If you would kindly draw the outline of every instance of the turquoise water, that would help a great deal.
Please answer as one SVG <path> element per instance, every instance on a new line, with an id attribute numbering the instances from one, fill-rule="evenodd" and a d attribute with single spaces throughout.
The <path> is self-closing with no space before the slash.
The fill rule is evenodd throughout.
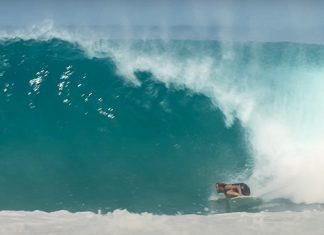
<path id="1" fill-rule="evenodd" d="M 216 213 L 233 211 L 294 210 L 313 208 L 321 209 L 323 201 L 312 195 L 290 193 L 299 182 L 292 182 L 292 188 L 285 188 L 289 179 L 281 171 L 288 160 L 292 162 L 291 166 L 299 176 L 299 167 L 307 162 L 310 171 L 322 166 L 322 160 L 309 158 L 306 149 L 322 139 L 320 122 L 321 118 L 322 82 L 324 59 L 324 47 L 319 45 L 284 43 L 225 43 L 214 41 L 172 41 L 150 40 L 118 41 L 100 40 L 90 45 L 56 38 L 45 40 L 8 38 L 0 40 L 0 210 L 35 210 L 52 211 L 63 209 L 73 211 L 96 210 L 110 211 L 123 208 L 133 212 L 149 212 L 165 214 L 188 213 Z M 214 186 L 215 181 L 234 181 L 247 181 L 258 199 L 254 204 L 241 207 L 228 207 L 228 202 L 210 200 L 215 197 Z M 289 138 L 285 131 L 278 131 L 281 122 L 290 130 L 299 125 L 301 131 Z M 301 152 L 298 143 L 304 138 L 310 144 Z M 290 158 L 296 151 L 304 153 L 296 161 Z M 277 131 L 274 135 L 260 135 L 268 132 L 266 128 Z M 266 147 L 276 146 L 275 151 Z M 264 140 L 270 142 L 264 148 Z M 269 200 L 265 195 L 274 195 Z M 270 127 L 276 121 L 275 129 Z M 282 152 L 282 146 L 289 147 Z M 305 180 L 313 181 L 311 176 Z"/>

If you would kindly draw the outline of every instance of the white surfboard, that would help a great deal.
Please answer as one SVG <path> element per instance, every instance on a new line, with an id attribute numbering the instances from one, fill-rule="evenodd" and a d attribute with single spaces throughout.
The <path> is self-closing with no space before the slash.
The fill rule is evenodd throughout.
<path id="1" fill-rule="evenodd" d="M 231 206 L 240 207 L 249 206 L 253 206 L 258 205 L 262 203 L 262 200 L 260 198 L 249 196 L 240 196 L 232 198 L 229 201 Z"/>
<path id="2" fill-rule="evenodd" d="M 231 198 L 230 200 L 235 200 L 246 199 L 250 199 L 254 197 L 250 196 L 247 196 L 241 195 L 243 196 L 239 196 Z"/>

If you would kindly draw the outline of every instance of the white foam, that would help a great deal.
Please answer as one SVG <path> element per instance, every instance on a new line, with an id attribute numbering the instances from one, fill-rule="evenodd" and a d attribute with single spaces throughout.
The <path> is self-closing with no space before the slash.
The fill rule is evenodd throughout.
<path id="1" fill-rule="evenodd" d="M 268 198 L 283 197 L 291 199 L 296 202 L 314 203 L 315 202 L 324 202 L 324 189 L 317 186 L 321 184 L 321 180 L 324 176 L 323 168 L 324 164 L 323 154 L 324 150 L 322 146 L 324 139 L 323 129 L 324 125 L 322 121 L 324 117 L 323 108 L 323 93 L 320 93 L 324 84 L 321 78 L 324 74 L 324 70 L 320 68 L 316 69 L 296 69 L 289 75 L 283 76 L 283 91 L 272 91 L 272 98 L 255 112 L 256 115 L 249 125 L 251 131 L 251 143 L 253 144 L 255 160 L 255 170 L 252 178 L 253 182 L 259 184 L 257 191 L 257 195 L 267 195 Z"/>
<path id="2" fill-rule="evenodd" d="M 311 235 L 323 234 L 324 230 L 322 223 L 324 216 L 324 212 L 303 212 L 257 213 L 241 213 L 221 214 L 204 216 L 200 215 L 177 215 L 173 216 L 161 215 L 155 215 L 148 213 L 137 214 L 129 212 L 125 210 L 118 210 L 104 215 L 88 212 L 70 213 L 66 211 L 60 211 L 49 213 L 38 211 L 31 212 L 17 211 L 0 211 L 0 234 L 9 235 L 41 235 L 45 234 L 60 235 L 83 235 L 100 234 L 123 235 L 139 234 L 144 235 L 160 235 L 164 234 L 173 235 L 194 235 L 199 234 L 210 235 L 219 234 L 235 234 L 248 235 L 252 234 L 302 235 L 306 234 Z"/>

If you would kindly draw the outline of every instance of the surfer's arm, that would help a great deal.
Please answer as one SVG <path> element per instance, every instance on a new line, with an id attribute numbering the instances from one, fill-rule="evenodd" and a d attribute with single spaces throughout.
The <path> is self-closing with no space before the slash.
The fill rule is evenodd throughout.
<path id="1" fill-rule="evenodd" d="M 243 195 L 242 192 L 240 185 L 237 185 L 236 188 L 239 194 L 238 196 Z"/>

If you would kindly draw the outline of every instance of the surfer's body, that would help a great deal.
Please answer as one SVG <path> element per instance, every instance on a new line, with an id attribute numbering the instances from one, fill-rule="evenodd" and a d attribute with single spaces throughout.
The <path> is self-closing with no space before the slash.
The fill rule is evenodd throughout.
<path id="1" fill-rule="evenodd" d="M 219 193 L 224 193 L 226 197 L 231 198 L 232 198 L 240 196 L 249 196 L 250 194 L 250 190 L 249 186 L 244 183 L 224 184 L 226 183 L 216 183 L 216 191 Z"/>

